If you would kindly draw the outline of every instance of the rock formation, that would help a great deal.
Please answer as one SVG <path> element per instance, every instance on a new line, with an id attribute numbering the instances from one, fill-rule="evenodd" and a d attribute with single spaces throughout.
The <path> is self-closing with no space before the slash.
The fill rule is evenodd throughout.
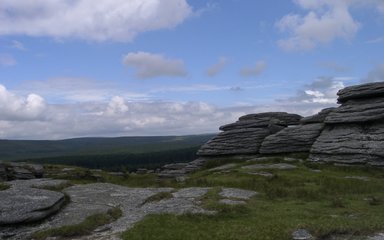
<path id="1" fill-rule="evenodd" d="M 272 112 L 244 115 L 237 122 L 219 127 L 223 131 L 207 143 L 198 151 L 198 155 L 212 157 L 230 155 L 275 154 L 285 153 L 304 152 L 310 153 L 309 161 L 318 162 L 327 162 L 349 164 L 367 164 L 377 166 L 384 166 L 384 82 L 378 82 L 344 88 L 338 92 L 338 102 L 342 105 L 336 108 L 328 108 L 312 116 L 302 118 L 298 115 L 278 112 Z"/>
<path id="2" fill-rule="evenodd" d="M 378 82 L 344 88 L 338 92 L 338 101 L 342 105 L 335 109 L 326 117 L 325 122 L 326 126 L 311 148 L 310 161 L 315 161 L 354 164 L 366 164 L 378 166 L 384 166 L 384 82 Z"/>
<path id="3" fill-rule="evenodd" d="M 270 135 L 280 131 L 290 125 L 296 125 L 300 123 L 301 116 L 296 114 L 291 114 L 283 112 L 271 112 L 267 113 L 250 114 L 240 117 L 238 121 L 234 123 L 222 126 L 219 129 L 223 131 L 211 140 L 201 147 L 197 154 L 201 156 L 219 156 L 228 155 L 251 154 L 257 154 L 262 143 L 265 138 Z"/>

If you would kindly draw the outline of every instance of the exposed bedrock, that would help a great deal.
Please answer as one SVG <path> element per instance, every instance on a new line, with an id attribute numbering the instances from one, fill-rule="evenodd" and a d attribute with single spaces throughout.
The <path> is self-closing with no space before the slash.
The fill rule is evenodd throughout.
<path id="1" fill-rule="evenodd" d="M 303 117 L 301 115 L 284 112 L 264 112 L 266 113 L 262 113 L 250 114 L 246 115 L 239 118 L 240 121 L 247 120 L 256 120 L 262 118 L 276 119 L 281 121 L 282 122 L 286 125 L 296 125 L 300 123 L 300 119 Z"/>
<path id="2" fill-rule="evenodd" d="M 346 124 L 330 125 L 326 126 L 311 148 L 310 161 L 334 162 L 338 163 L 361 164 L 380 165 L 384 166 L 384 122 L 372 122 L 374 123 L 354 124 Z"/>
<path id="3" fill-rule="evenodd" d="M 319 135 L 321 131 L 324 127 L 324 124 L 320 123 L 315 123 L 313 124 L 301 125 L 289 127 L 282 130 L 275 134 L 266 137 L 262 143 L 260 149 L 260 153 L 265 154 L 290 153 L 299 152 L 309 152 L 310 149 L 313 143 Z"/>

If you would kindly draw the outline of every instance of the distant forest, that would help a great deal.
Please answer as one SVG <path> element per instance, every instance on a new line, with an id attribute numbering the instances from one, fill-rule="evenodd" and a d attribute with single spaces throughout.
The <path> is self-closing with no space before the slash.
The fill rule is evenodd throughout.
<path id="1" fill-rule="evenodd" d="M 0 140 L 0 160 L 5 161 L 19 161 L 46 164 L 72 165 L 95 169 L 102 169 L 112 171 L 133 171 L 139 168 L 155 169 L 165 164 L 179 162 L 187 162 L 196 159 L 196 153 L 200 146 L 213 137 L 215 135 L 209 134 L 204 135 L 178 136 L 148 137 L 130 137 L 108 138 L 84 138 L 53 141 L 13 140 Z"/>

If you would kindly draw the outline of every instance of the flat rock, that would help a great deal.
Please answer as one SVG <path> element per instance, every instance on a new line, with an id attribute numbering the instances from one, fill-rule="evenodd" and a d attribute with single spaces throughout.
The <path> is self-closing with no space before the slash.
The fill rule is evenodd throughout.
<path id="1" fill-rule="evenodd" d="M 227 164 L 217 167 L 210 169 L 208 170 L 212 172 L 215 171 L 219 171 L 231 169 L 236 167 L 237 165 L 238 164 L 230 163 L 228 164 Z"/>
<path id="2" fill-rule="evenodd" d="M 327 124 L 352 123 L 363 123 L 367 122 L 378 121 L 384 119 L 384 97 L 376 97 L 378 98 L 360 99 L 351 99 L 344 103 L 340 106 L 329 113 L 324 122 Z"/>
<path id="3" fill-rule="evenodd" d="M 0 192 L 0 225 L 8 225 L 29 223 L 41 220 L 46 218 L 59 210 L 64 203 L 64 194 L 58 192 L 50 191 L 42 189 L 32 188 L 32 183 L 27 182 L 24 185 L 22 180 L 18 180 L 17 182 L 8 182 L 12 186 L 8 189 Z"/>
<path id="4" fill-rule="evenodd" d="M 321 123 L 323 123 L 330 112 L 332 112 L 335 108 L 331 107 L 333 108 L 326 108 L 322 110 L 318 113 L 314 115 L 302 118 L 300 121 L 301 124 Z"/>
<path id="5" fill-rule="evenodd" d="M 264 112 L 266 113 L 262 113 L 250 114 L 246 115 L 239 118 L 240 121 L 245 120 L 251 120 L 263 118 L 271 118 L 279 120 L 285 124 L 286 125 L 295 125 L 299 124 L 300 120 L 303 117 L 297 114 L 293 114 L 285 112 Z"/>
<path id="6" fill-rule="evenodd" d="M 275 176 L 271 173 L 267 172 L 248 172 L 248 174 L 260 176 L 266 177 L 270 178 L 268 177 L 272 177 Z"/>
<path id="7" fill-rule="evenodd" d="M 299 152 L 308 152 L 310 149 L 313 143 L 320 134 L 321 130 L 324 128 L 324 124 L 320 123 L 313 123 L 315 124 L 310 124 L 294 126 L 286 128 L 282 130 L 275 134 L 267 136 L 262 143 L 259 151 L 263 154 L 290 153 Z"/>
<path id="8" fill-rule="evenodd" d="M 369 164 L 379 166 L 384 164 L 384 123 L 367 123 L 365 124 L 345 124 L 326 126 L 311 148 L 309 159 L 310 161 L 319 162 L 331 162 L 345 164 Z"/>
<path id="9" fill-rule="evenodd" d="M 247 200 L 254 196 L 258 194 L 257 192 L 249 190 L 246 190 L 234 188 L 222 188 L 221 192 L 218 194 L 222 197 L 227 198 L 233 199 L 232 198 L 236 199 Z"/>
<path id="10" fill-rule="evenodd" d="M 244 166 L 241 168 L 246 169 L 273 169 L 284 170 L 295 169 L 298 167 L 296 166 L 291 164 L 283 163 L 279 163 L 275 164 L 256 164 Z"/>
<path id="11" fill-rule="evenodd" d="M 337 100 L 341 103 L 345 102 L 351 99 L 371 98 L 384 96 L 384 82 L 374 82 L 376 83 L 372 83 L 357 85 L 347 87 L 338 91 L 337 95 L 339 96 Z"/>
<path id="12" fill-rule="evenodd" d="M 218 201 L 220 202 L 218 203 L 229 205 L 242 205 L 246 204 L 246 202 L 241 200 L 224 199 L 222 199 Z"/>
<path id="13" fill-rule="evenodd" d="M 197 153 L 198 155 L 203 156 L 215 156 L 226 155 L 249 154 L 254 154 L 258 153 L 259 148 L 261 144 L 265 137 L 272 133 L 266 128 L 247 128 L 245 129 L 238 129 L 222 132 L 220 133 L 201 147 Z"/>

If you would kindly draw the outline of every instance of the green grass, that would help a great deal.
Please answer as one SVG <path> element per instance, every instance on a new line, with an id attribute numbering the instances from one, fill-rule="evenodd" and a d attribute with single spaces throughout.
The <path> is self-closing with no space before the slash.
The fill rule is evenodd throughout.
<path id="1" fill-rule="evenodd" d="M 206 170 L 192 174 L 182 187 L 194 186 L 207 187 L 214 187 L 201 199 L 203 208 L 217 211 L 217 215 L 184 215 L 178 216 L 166 214 L 148 216 L 129 230 L 123 233 L 123 239 L 129 240 L 142 239 L 242 239 L 291 239 L 291 233 L 298 228 L 304 228 L 320 239 L 335 233 L 366 234 L 384 230 L 384 173 L 383 169 L 364 167 L 339 167 L 328 165 L 315 165 L 306 163 L 294 162 L 299 168 L 292 170 L 261 170 L 275 174 L 272 178 L 248 174 L 246 169 L 242 169 L 241 166 L 254 163 L 240 162 L 239 167 L 223 173 L 213 173 Z M 218 192 L 222 186 L 247 189 L 259 192 L 257 196 L 251 199 L 246 205 L 238 206 L 229 206 L 217 203 L 220 198 Z M 369 181 L 346 178 L 348 176 L 363 176 L 368 177 Z M 277 156 L 269 161 L 274 163 L 283 160 Z M 220 164 L 231 162 L 227 159 Z M 312 172 L 314 168 L 322 172 Z M 215 167 L 215 163 L 208 166 Z"/>
<path id="2" fill-rule="evenodd" d="M 1 191 L 9 189 L 10 186 L 4 183 L 0 183 L 0 191 Z"/>
<path id="3" fill-rule="evenodd" d="M 38 240 L 43 240 L 49 237 L 61 237 L 68 238 L 86 235 L 90 234 L 95 229 L 100 226 L 107 224 L 116 220 L 121 217 L 122 211 L 118 208 L 111 208 L 107 213 L 103 214 L 98 214 L 92 215 L 88 217 L 82 222 L 78 224 L 60 227 L 36 232 L 32 235 L 32 238 Z"/>

